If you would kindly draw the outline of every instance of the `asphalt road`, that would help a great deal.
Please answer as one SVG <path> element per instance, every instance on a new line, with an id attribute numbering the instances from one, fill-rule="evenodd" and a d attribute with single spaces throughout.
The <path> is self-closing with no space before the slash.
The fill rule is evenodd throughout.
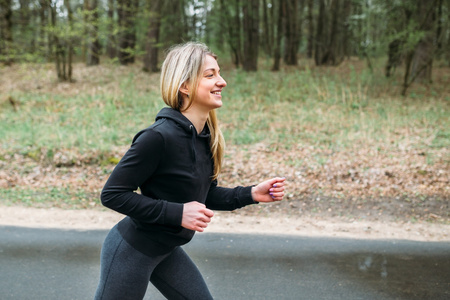
<path id="1" fill-rule="evenodd" d="M 191 243 L 184 247 L 201 270 L 215 299 L 346 299 L 450 299 L 450 242 L 385 241 L 299 237 L 287 236 L 203 233 L 197 235 Z M 106 231 L 86 231 L 27 228 L 0 226 L 0 299 L 43 299 L 48 300 L 93 299 L 99 275 L 99 253 Z M 149 286 L 146 299 L 164 299 L 153 287 Z"/>

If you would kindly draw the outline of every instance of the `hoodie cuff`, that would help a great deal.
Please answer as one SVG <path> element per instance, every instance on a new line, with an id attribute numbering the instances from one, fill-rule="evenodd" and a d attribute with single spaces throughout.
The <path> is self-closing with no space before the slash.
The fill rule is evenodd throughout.
<path id="1" fill-rule="evenodd" d="M 252 196 L 251 191 L 253 186 L 249 186 L 247 187 L 243 187 L 240 192 L 239 195 L 240 200 L 243 205 L 243 206 L 253 204 L 258 204 L 259 202 L 254 201 Z"/>
<path id="2" fill-rule="evenodd" d="M 181 226 L 182 221 L 183 209 L 183 204 L 171 202 L 167 202 L 167 204 L 165 216 L 165 224 L 169 225 L 180 226 Z"/>

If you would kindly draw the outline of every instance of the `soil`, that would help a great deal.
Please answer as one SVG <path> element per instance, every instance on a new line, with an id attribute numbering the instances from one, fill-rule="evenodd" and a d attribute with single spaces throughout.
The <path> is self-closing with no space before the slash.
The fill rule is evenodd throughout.
<path id="1" fill-rule="evenodd" d="M 450 226 L 445 224 L 431 223 L 427 222 L 383 221 L 359 220 L 318 216 L 305 216 L 299 217 L 287 216 L 275 213 L 270 216 L 260 216 L 248 213 L 245 208 L 235 212 L 217 212 L 205 232 L 239 233 L 254 234 L 272 234 L 317 237 L 331 237 L 365 239 L 401 239 L 421 241 L 450 241 Z M 114 212 L 100 209 L 87 209 L 69 210 L 58 208 L 37 208 L 18 206 L 1 206 L 0 211 L 0 225 L 46 228 L 72 229 L 79 230 L 109 229 L 124 216 Z"/>

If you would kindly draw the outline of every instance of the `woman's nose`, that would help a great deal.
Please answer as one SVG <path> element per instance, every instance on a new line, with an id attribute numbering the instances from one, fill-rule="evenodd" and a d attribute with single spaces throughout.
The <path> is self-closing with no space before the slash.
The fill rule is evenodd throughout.
<path id="1" fill-rule="evenodd" d="M 220 76 L 220 78 L 218 82 L 215 84 L 221 87 L 225 87 L 227 84 L 225 80 L 224 81 L 223 77 Z"/>

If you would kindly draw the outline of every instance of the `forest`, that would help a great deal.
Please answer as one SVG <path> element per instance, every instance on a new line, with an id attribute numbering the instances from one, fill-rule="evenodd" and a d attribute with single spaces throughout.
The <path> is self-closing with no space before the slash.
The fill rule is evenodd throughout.
<path id="1" fill-rule="evenodd" d="M 229 84 L 224 92 L 224 105 L 219 111 L 222 129 L 227 142 L 226 163 L 220 182 L 225 185 L 251 184 L 268 176 L 284 175 L 290 183 L 287 203 L 252 208 L 255 214 L 264 214 L 269 210 L 293 215 L 306 213 L 359 218 L 419 220 L 449 223 L 450 133 L 449 113 L 450 97 L 450 0 L 109 0 L 0 0 L 0 200 L 2 204 L 73 208 L 99 208 L 98 194 L 112 169 L 127 148 L 134 133 L 151 124 L 156 113 L 163 105 L 159 93 L 159 69 L 167 49 L 175 44 L 193 40 L 206 43 L 218 56 L 223 75 Z"/>
<path id="2" fill-rule="evenodd" d="M 389 77 L 400 64 L 403 75 L 403 96 L 414 81 L 432 82 L 433 61 L 445 60 L 448 64 L 450 56 L 450 24 L 449 17 L 450 1 L 445 0 L 258 0 L 168 0 L 0 0 L 0 60 L 7 65 L 14 62 L 31 61 L 36 62 L 55 61 L 58 79 L 72 81 L 74 61 L 82 61 L 90 66 L 100 64 L 101 58 L 114 60 L 121 64 L 140 63 L 144 71 L 157 72 L 162 52 L 171 45 L 190 40 L 199 40 L 230 56 L 235 67 L 248 71 L 257 71 L 259 57 L 269 58 L 272 62 L 272 71 L 279 71 L 281 62 L 287 65 L 296 66 L 300 56 L 313 59 L 316 65 L 335 66 L 352 57 L 364 58 L 369 68 L 373 68 L 372 59 L 382 56 L 388 56 L 385 66 L 385 76 Z"/>

